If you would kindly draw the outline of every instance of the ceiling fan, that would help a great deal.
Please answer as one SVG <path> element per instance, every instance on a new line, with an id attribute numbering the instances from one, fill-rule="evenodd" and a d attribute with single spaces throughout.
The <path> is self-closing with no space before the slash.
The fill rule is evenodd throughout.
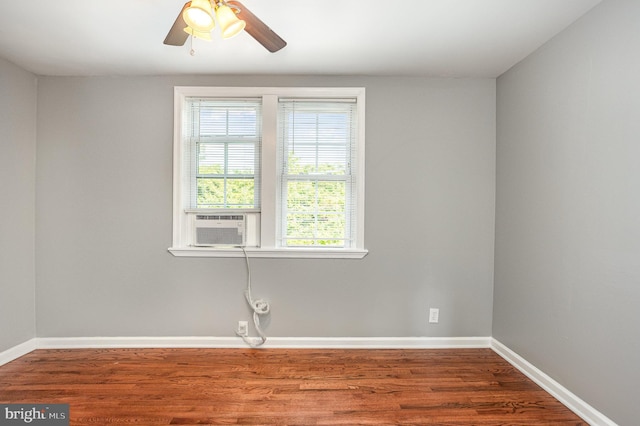
<path id="1" fill-rule="evenodd" d="M 240 1 L 230 0 L 191 0 L 184 5 L 164 41 L 165 45 L 180 46 L 184 45 L 189 36 L 207 40 L 211 40 L 211 32 L 215 26 L 216 19 L 221 29 L 222 37 L 226 39 L 240 33 L 243 29 L 270 52 L 276 52 L 286 46 L 286 42 L 250 11 Z"/>

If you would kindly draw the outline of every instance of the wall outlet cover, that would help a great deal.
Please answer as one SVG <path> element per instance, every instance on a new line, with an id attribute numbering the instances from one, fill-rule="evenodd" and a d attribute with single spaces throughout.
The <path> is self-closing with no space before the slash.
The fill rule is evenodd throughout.
<path id="1" fill-rule="evenodd" d="M 239 321 L 238 324 L 237 330 L 237 334 L 244 336 L 247 336 L 248 334 L 248 321 Z"/>
<path id="2" fill-rule="evenodd" d="M 438 323 L 439 321 L 439 309 L 437 308 L 430 308 L 429 313 L 429 323 Z"/>

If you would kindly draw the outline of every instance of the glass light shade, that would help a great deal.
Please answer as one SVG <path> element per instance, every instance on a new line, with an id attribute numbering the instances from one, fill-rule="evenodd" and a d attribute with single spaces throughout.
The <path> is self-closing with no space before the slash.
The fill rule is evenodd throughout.
<path id="1" fill-rule="evenodd" d="M 189 27 L 198 32 L 210 32 L 215 26 L 215 21 L 212 12 L 209 0 L 192 0 L 190 5 L 183 13 L 183 18 Z"/>
<path id="2" fill-rule="evenodd" d="M 226 39 L 230 38 L 238 34 L 244 29 L 246 24 L 245 21 L 241 20 L 237 18 L 235 13 L 227 6 L 223 4 L 219 6 L 216 10 L 216 16 L 221 29 L 222 38 Z"/>
<path id="3" fill-rule="evenodd" d="M 187 27 L 183 29 L 185 32 L 194 37 L 205 40 L 210 41 L 212 40 L 211 33 L 206 31 L 203 32 L 195 30 L 191 27 Z"/>

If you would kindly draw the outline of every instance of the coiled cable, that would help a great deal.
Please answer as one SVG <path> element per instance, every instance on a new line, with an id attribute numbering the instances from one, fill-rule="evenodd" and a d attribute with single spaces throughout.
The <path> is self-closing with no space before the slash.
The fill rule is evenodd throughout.
<path id="1" fill-rule="evenodd" d="M 244 254 L 247 273 L 247 287 L 244 293 L 246 299 L 253 312 L 253 320 L 256 331 L 260 337 L 256 338 L 252 338 L 236 331 L 236 334 L 240 337 L 250 346 L 255 348 L 261 346 L 266 342 L 267 338 L 262 329 L 260 323 L 260 316 L 269 314 L 270 306 L 268 302 L 262 299 L 258 299 L 254 300 L 252 297 L 251 288 L 251 274 L 249 261 L 249 257 L 244 247 L 241 248 Z"/>

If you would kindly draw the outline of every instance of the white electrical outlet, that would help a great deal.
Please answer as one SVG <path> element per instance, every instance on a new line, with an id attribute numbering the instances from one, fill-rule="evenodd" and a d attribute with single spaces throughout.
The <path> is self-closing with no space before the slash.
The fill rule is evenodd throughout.
<path id="1" fill-rule="evenodd" d="M 246 321 L 239 321 L 238 323 L 237 334 L 243 336 L 247 336 L 248 334 L 248 322 Z"/>
<path id="2" fill-rule="evenodd" d="M 429 311 L 429 323 L 438 323 L 439 321 L 439 309 L 437 308 L 430 308 Z"/>

